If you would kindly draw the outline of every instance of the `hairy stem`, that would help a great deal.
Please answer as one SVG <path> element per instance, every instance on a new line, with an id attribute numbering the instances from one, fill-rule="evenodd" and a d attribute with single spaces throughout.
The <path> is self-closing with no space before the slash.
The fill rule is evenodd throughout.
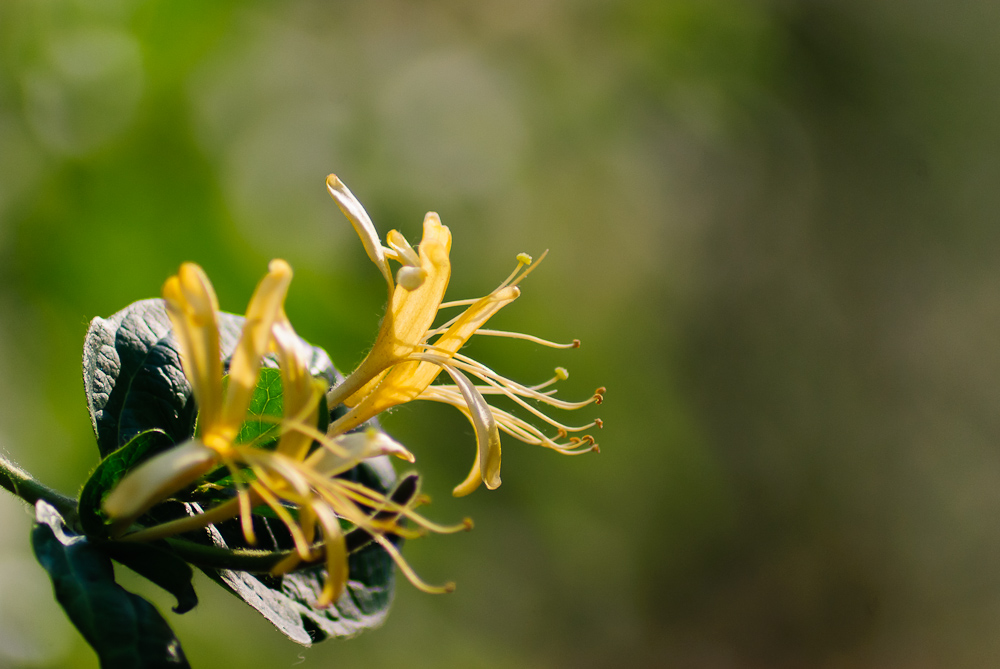
<path id="1" fill-rule="evenodd" d="M 57 509 L 67 521 L 74 521 L 77 517 L 77 504 L 76 500 L 44 485 L 17 465 L 4 454 L 0 454 L 0 486 L 6 489 L 26 502 L 33 505 L 39 500 L 44 500 Z"/>

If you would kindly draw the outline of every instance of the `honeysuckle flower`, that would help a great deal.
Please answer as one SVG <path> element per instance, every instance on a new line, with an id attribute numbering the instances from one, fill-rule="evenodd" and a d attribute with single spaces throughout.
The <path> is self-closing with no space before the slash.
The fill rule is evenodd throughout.
<path id="1" fill-rule="evenodd" d="M 346 405 L 350 410 L 328 427 L 331 436 L 350 430 L 391 407 L 417 399 L 437 401 L 455 406 L 471 421 L 476 434 L 477 454 L 468 477 L 452 491 L 457 496 L 469 494 L 483 482 L 489 490 L 500 486 L 501 431 L 523 441 L 570 455 L 599 450 L 592 436 L 568 437 L 572 433 L 603 426 L 599 419 L 576 427 L 556 421 L 529 401 L 562 409 L 577 409 L 603 400 L 604 388 L 599 388 L 592 397 L 580 402 L 568 402 L 554 398 L 554 390 L 544 390 L 568 375 L 561 367 L 554 378 L 538 386 L 524 386 L 457 352 L 475 334 L 524 339 L 555 348 L 576 348 L 580 343 L 560 344 L 522 333 L 487 330 L 482 327 L 496 313 L 520 295 L 519 283 L 537 266 L 527 254 L 518 254 L 516 270 L 490 294 L 478 299 L 443 302 L 451 272 L 450 258 L 451 234 L 433 211 L 424 216 L 422 240 L 415 251 L 398 231 L 389 231 L 384 245 L 363 206 L 337 176 L 327 176 L 327 190 L 356 230 L 368 255 L 385 279 L 390 299 L 373 348 L 359 366 L 327 395 L 329 406 Z M 556 430 L 552 438 L 531 423 L 490 405 L 483 396 L 499 394 L 507 397 Z M 465 306 L 465 311 L 436 327 L 432 325 L 442 309 Z M 401 265 L 394 282 L 388 260 L 398 261 Z M 433 384 L 443 370 L 454 383 Z"/>
<path id="2" fill-rule="evenodd" d="M 245 324 L 230 362 L 228 384 L 224 383 L 218 324 L 218 304 L 212 285 L 199 266 L 187 262 L 164 286 L 163 295 L 179 348 L 182 365 L 199 411 L 196 437 L 152 458 L 126 475 L 104 500 L 103 509 L 113 521 L 112 532 L 119 535 L 157 502 L 197 482 L 204 475 L 222 466 L 229 470 L 236 496 L 196 515 L 150 527 L 124 536 L 124 540 L 145 541 L 192 530 L 239 515 L 245 540 L 255 544 L 252 516 L 254 507 L 266 504 L 287 528 L 295 544 L 294 553 L 274 567 L 273 574 L 284 573 L 304 562 L 325 558 L 327 577 L 316 606 L 327 606 L 338 598 L 348 578 L 348 556 L 341 518 L 366 532 L 390 554 L 413 583 L 429 593 L 452 589 L 451 583 L 439 588 L 425 584 L 409 567 L 387 535 L 415 536 L 418 531 L 401 526 L 400 518 L 409 519 L 419 528 L 440 532 L 451 532 L 470 528 L 469 521 L 453 527 L 437 526 L 413 511 L 417 502 L 401 504 L 358 483 L 337 477 L 366 459 L 391 453 L 412 462 L 414 458 L 402 445 L 375 429 L 347 434 L 345 430 L 323 434 L 316 427 L 324 384 L 310 376 L 306 362 L 309 353 L 284 314 L 283 303 L 293 274 L 285 261 L 273 260 L 247 308 Z M 236 439 L 246 418 L 264 355 L 271 351 L 277 355 L 283 388 L 283 414 L 278 442 L 273 451 L 252 443 L 239 443 Z"/>

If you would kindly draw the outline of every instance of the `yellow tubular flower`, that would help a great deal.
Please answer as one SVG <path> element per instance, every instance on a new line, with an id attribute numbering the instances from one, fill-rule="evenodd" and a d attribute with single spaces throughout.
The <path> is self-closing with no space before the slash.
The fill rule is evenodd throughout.
<path id="1" fill-rule="evenodd" d="M 187 262 L 164 286 L 164 298 L 179 346 L 183 368 L 192 388 L 199 411 L 197 437 L 150 459 L 124 477 L 103 502 L 104 511 L 113 519 L 112 533 L 120 534 L 157 502 L 190 485 L 210 471 L 224 465 L 233 477 L 236 497 L 197 514 L 125 535 L 124 540 L 147 541 L 193 530 L 239 515 L 246 540 L 255 544 L 252 517 L 253 508 L 266 504 L 288 529 L 296 550 L 273 569 L 274 574 L 286 573 L 304 561 L 324 560 L 328 575 L 315 606 L 326 607 L 338 599 L 348 580 L 348 554 L 340 518 L 363 530 L 384 547 L 414 584 L 428 592 L 444 592 L 454 585 L 430 586 L 419 579 L 385 535 L 415 536 L 417 531 L 401 527 L 399 517 L 413 521 L 419 528 L 439 532 L 469 530 L 470 522 L 448 528 L 434 524 L 413 511 L 418 501 L 401 504 L 349 480 L 336 477 L 369 458 L 391 453 L 413 463 L 413 456 L 402 445 L 376 430 L 330 436 L 317 431 L 318 410 L 325 385 L 308 374 L 309 351 L 292 327 L 282 307 L 293 274 L 285 261 L 274 260 L 248 306 L 245 324 L 230 363 L 228 384 L 224 393 L 216 298 L 210 282 L 199 266 Z M 247 416 L 263 356 L 272 349 L 278 358 L 283 390 L 283 412 L 278 443 L 273 452 L 235 441 Z"/>
<path id="2" fill-rule="evenodd" d="M 282 260 L 273 260 L 268 273 L 258 286 L 247 309 L 247 318 L 230 365 L 230 379 L 226 393 L 221 392 L 223 374 L 217 315 L 218 303 L 213 287 L 202 269 L 193 263 L 184 263 L 177 274 L 165 281 L 163 295 L 180 352 L 181 362 L 199 409 L 198 436 L 182 448 L 171 449 L 150 459 L 112 490 L 103 503 L 104 511 L 113 519 L 112 533 L 124 531 L 137 518 L 163 498 L 189 485 L 231 456 L 233 442 L 240 430 L 255 386 L 261 359 L 271 340 L 270 330 L 279 314 L 292 277 L 291 268 Z"/>
<path id="3" fill-rule="evenodd" d="M 555 348 L 578 348 L 579 342 L 559 344 L 521 333 L 487 330 L 482 327 L 493 315 L 520 295 L 519 283 L 540 263 L 521 253 L 515 271 L 494 291 L 480 299 L 442 303 L 450 276 L 451 233 L 434 212 L 426 214 L 422 240 L 415 252 L 395 229 L 386 236 L 388 247 L 383 246 L 373 224 L 361 204 L 335 174 L 327 177 L 327 188 L 360 237 L 368 254 L 386 279 L 390 300 L 374 346 L 362 363 L 327 395 L 329 406 L 346 405 L 350 411 L 329 426 L 329 435 L 343 434 L 391 407 L 420 398 L 455 405 L 471 422 L 476 432 L 477 456 L 467 479 L 453 490 L 456 496 L 471 493 L 482 481 L 490 490 L 500 486 L 501 433 L 566 454 L 576 454 L 599 450 L 592 436 L 568 437 L 569 433 L 603 426 L 599 419 L 582 426 L 563 425 L 524 400 L 563 409 L 575 409 L 603 401 L 603 387 L 584 402 L 567 402 L 553 398 L 554 390 L 541 390 L 568 376 L 561 367 L 552 381 L 530 387 L 511 381 L 458 352 L 474 334 L 523 339 Z M 554 438 L 548 437 L 535 426 L 487 403 L 484 395 L 503 394 L 557 430 Z M 466 305 L 466 311 L 437 327 L 431 327 L 441 309 Z M 397 260 L 403 265 L 394 284 L 387 260 Z M 448 373 L 455 385 L 433 384 L 442 370 Z M 483 383 L 475 384 L 470 376 Z"/>

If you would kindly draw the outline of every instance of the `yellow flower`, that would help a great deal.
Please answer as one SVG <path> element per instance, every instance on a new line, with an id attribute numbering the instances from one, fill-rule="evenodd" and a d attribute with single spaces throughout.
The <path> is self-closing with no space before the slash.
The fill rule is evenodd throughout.
<path id="1" fill-rule="evenodd" d="M 475 428 L 478 453 L 468 477 L 453 490 L 456 496 L 469 494 L 482 482 L 490 489 L 500 486 L 501 431 L 525 442 L 540 445 L 565 454 L 579 454 L 598 449 L 592 436 L 568 437 L 569 433 L 603 426 L 599 419 L 582 426 L 568 426 L 557 421 L 526 400 L 563 409 L 577 409 L 603 400 L 604 388 L 599 388 L 592 397 L 579 403 L 556 399 L 551 390 L 542 391 L 568 375 L 561 367 L 554 378 L 538 386 L 526 386 L 510 380 L 457 351 L 475 334 L 525 339 L 556 348 L 578 347 L 580 343 L 558 344 L 525 334 L 482 329 L 489 318 L 520 295 L 519 284 L 537 264 L 526 254 L 519 254 L 516 270 L 496 289 L 483 298 L 444 303 L 443 299 L 450 277 L 451 232 L 432 211 L 424 217 L 422 240 L 415 251 L 398 231 L 389 231 L 384 247 L 369 216 L 350 190 L 334 174 L 327 177 L 327 189 L 358 233 L 369 256 L 385 278 L 389 294 L 389 304 L 374 345 L 365 359 L 343 382 L 331 389 L 327 397 L 330 407 L 343 403 L 351 409 L 328 428 L 331 436 L 350 430 L 389 408 L 418 398 L 451 404 L 463 412 Z M 485 402 L 486 394 L 503 394 L 557 430 L 554 439 L 532 424 Z M 467 306 L 461 314 L 436 327 L 432 327 L 440 309 Z M 431 384 L 445 370 L 454 384 Z M 402 265 L 394 281 L 388 262 L 391 258 Z M 482 382 L 475 385 L 470 376 Z"/>
<path id="2" fill-rule="evenodd" d="M 442 302 L 450 279 L 451 233 L 433 212 L 425 216 L 421 242 L 415 250 L 397 230 L 389 231 L 384 246 L 364 208 L 335 175 L 327 177 L 327 188 L 357 232 L 368 254 L 383 275 L 388 289 L 388 306 L 373 348 L 358 367 L 331 390 L 310 376 L 306 363 L 308 351 L 284 315 L 283 304 L 293 273 L 285 261 L 273 260 L 247 308 L 245 326 L 230 362 L 228 385 L 224 384 L 218 325 L 218 303 L 210 282 L 198 265 L 187 263 L 164 284 L 163 294 L 181 354 L 181 362 L 198 407 L 198 433 L 190 440 L 150 459 L 124 477 L 102 503 L 115 535 L 121 535 L 154 504 L 187 487 L 219 467 L 227 467 L 234 483 L 235 497 L 196 515 L 126 534 L 124 540 L 150 540 L 199 528 L 239 515 L 246 540 L 254 544 L 252 510 L 264 504 L 289 528 L 296 550 L 273 569 L 278 574 L 324 557 L 328 575 L 317 605 L 329 605 L 340 595 L 348 577 L 347 552 L 341 519 L 366 532 L 389 553 L 414 585 L 430 593 L 451 590 L 452 584 L 434 588 L 421 581 L 387 536 L 417 536 L 422 530 L 453 532 L 471 528 L 471 520 L 452 527 L 438 526 L 415 512 L 419 497 L 402 504 L 339 475 L 371 457 L 392 453 L 412 462 L 414 457 L 401 445 L 374 429 L 354 431 L 385 410 L 413 400 L 431 400 L 456 406 L 471 422 L 476 432 L 477 454 L 468 477 L 453 490 L 456 496 L 470 493 L 483 483 L 492 490 L 500 485 L 501 433 L 572 456 L 598 450 L 592 436 L 568 436 L 602 424 L 599 418 L 581 427 L 566 425 L 547 415 L 538 405 L 574 410 L 603 400 L 603 387 L 583 402 L 558 400 L 550 386 L 568 377 L 565 369 L 557 368 L 553 379 L 530 387 L 508 379 L 458 351 L 475 334 L 523 339 L 555 348 L 576 348 L 580 343 L 559 344 L 526 334 L 483 329 L 492 316 L 520 295 L 519 284 L 539 263 L 520 253 L 515 270 L 494 291 L 479 299 Z M 278 445 L 271 451 L 237 441 L 257 381 L 262 358 L 272 350 L 278 357 L 284 400 Z M 551 427 L 556 433 L 551 437 L 534 424 L 486 402 L 487 395 L 503 395 Z M 322 434 L 316 428 L 321 396 L 325 392 L 329 407 L 344 405 L 349 409 Z M 435 327 L 440 310 L 466 306 L 460 314 Z M 444 370 L 453 383 L 433 383 Z M 402 265 L 394 276 L 389 267 L 390 259 Z M 418 529 L 402 526 L 404 520 L 412 521 Z"/>
<path id="3" fill-rule="evenodd" d="M 399 524 L 401 516 L 424 528 L 445 533 L 469 528 L 469 522 L 453 527 L 437 526 L 414 512 L 415 503 L 399 504 L 359 484 L 337 477 L 368 458 L 391 453 L 413 462 L 413 456 L 401 445 L 373 428 L 364 432 L 320 434 L 316 428 L 320 400 L 327 387 L 309 375 L 306 362 L 308 353 L 283 312 L 283 303 L 293 274 L 286 262 L 274 259 L 249 304 L 244 326 L 230 363 L 228 384 L 224 388 L 218 325 L 218 304 L 212 285 L 199 266 L 187 262 L 164 286 L 163 294 L 181 355 L 181 361 L 198 406 L 198 434 L 192 439 L 154 457 L 128 474 L 107 496 L 102 507 L 114 521 L 112 531 L 119 534 L 156 503 L 190 485 L 215 468 L 226 466 L 235 482 L 236 497 L 195 516 L 176 520 L 126 535 L 125 540 L 144 541 L 189 531 L 239 515 L 246 540 L 255 544 L 252 510 L 263 503 L 289 528 L 296 551 L 273 569 L 275 574 L 292 570 L 301 562 L 326 557 L 327 578 L 316 606 L 327 606 L 338 598 L 348 578 L 348 556 L 340 518 L 366 531 L 393 557 L 413 583 L 425 591 L 441 592 L 454 586 L 431 587 L 415 575 L 386 535 L 416 536 Z M 237 442 L 257 380 L 262 358 L 270 349 L 277 353 L 283 388 L 283 416 L 279 441 L 273 452 Z M 321 446 L 310 452 L 314 442 Z"/>

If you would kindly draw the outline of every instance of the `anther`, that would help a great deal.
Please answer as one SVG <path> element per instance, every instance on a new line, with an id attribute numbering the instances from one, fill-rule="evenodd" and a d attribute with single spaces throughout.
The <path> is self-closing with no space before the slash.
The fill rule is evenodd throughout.
<path id="1" fill-rule="evenodd" d="M 572 343 L 572 348 L 579 348 L 581 345 L 581 341 L 578 339 L 574 339 Z"/>
<path id="2" fill-rule="evenodd" d="M 474 523 L 472 519 L 467 517 L 463 519 L 463 525 L 465 526 L 465 530 L 468 531 L 473 529 L 474 527 Z"/>
<path id="3" fill-rule="evenodd" d="M 568 380 L 569 375 L 569 371 L 562 367 L 556 367 L 555 370 L 555 374 L 558 379 L 562 381 Z"/>
<path id="4" fill-rule="evenodd" d="M 518 262 L 524 265 L 530 265 L 533 261 L 532 257 L 528 254 L 522 252 L 517 255 L 516 258 Z"/>
<path id="5" fill-rule="evenodd" d="M 604 424 L 602 419 L 598 418 L 597 417 L 594 421 L 596 425 L 599 429 L 603 429 Z"/>
<path id="6" fill-rule="evenodd" d="M 428 273 L 422 267 L 405 265 L 398 270 L 396 278 L 398 284 L 408 291 L 413 291 L 420 287 L 426 279 Z"/>

